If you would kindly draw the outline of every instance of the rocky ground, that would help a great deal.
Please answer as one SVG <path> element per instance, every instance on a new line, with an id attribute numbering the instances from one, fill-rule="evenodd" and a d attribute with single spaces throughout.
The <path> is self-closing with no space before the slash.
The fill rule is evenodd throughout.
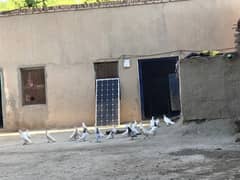
<path id="1" fill-rule="evenodd" d="M 240 179 L 240 145 L 235 142 L 234 131 L 235 133 L 234 123 L 230 120 L 215 120 L 198 124 L 192 123 L 184 125 L 180 122 L 173 126 L 168 127 L 162 124 L 158 130 L 156 136 L 145 140 L 141 135 L 134 140 L 118 135 L 112 140 L 104 140 L 100 143 L 95 143 L 93 134 L 88 142 L 69 142 L 67 140 L 71 132 L 51 133 L 57 139 L 57 143 L 47 144 L 44 135 L 40 134 L 31 136 L 34 144 L 23 146 L 18 136 L 9 136 L 1 135 L 0 140 L 0 180 L 14 180 L 18 179 L 25 180 L 36 180 L 40 179 L 53 180 L 64 180 L 68 179 L 85 180 L 128 180 L 163 180 L 167 179 L 178 180 L 188 180 L 211 179 L 215 180 L 228 179 Z"/>

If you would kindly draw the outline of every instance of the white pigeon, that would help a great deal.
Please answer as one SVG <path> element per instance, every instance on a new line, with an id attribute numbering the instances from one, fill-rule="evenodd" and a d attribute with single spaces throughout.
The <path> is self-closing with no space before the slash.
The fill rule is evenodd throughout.
<path id="1" fill-rule="evenodd" d="M 105 138 L 108 139 L 113 139 L 114 138 L 114 134 L 113 131 L 110 131 L 107 137 Z"/>
<path id="2" fill-rule="evenodd" d="M 97 133 L 97 131 L 101 138 L 105 137 L 104 136 L 104 135 L 98 127 L 95 128 L 95 133 Z"/>
<path id="3" fill-rule="evenodd" d="M 158 117 L 155 121 L 155 126 L 160 127 L 160 121 Z"/>
<path id="4" fill-rule="evenodd" d="M 23 141 L 23 145 L 31 144 L 32 142 L 30 138 L 31 138 L 29 133 L 28 130 L 22 131 L 23 130 L 19 130 L 20 137 L 22 138 L 24 142 Z"/>
<path id="5" fill-rule="evenodd" d="M 79 141 L 86 141 L 88 136 L 88 132 L 87 128 L 84 128 L 83 131 L 82 135 L 80 136 Z"/>
<path id="6" fill-rule="evenodd" d="M 163 120 L 166 124 L 168 127 L 168 125 L 172 125 L 176 123 L 174 122 L 169 118 L 165 115 L 163 115 Z"/>
<path id="7" fill-rule="evenodd" d="M 27 136 L 28 136 L 29 139 L 31 139 L 31 136 L 28 129 L 25 130 Z"/>
<path id="8" fill-rule="evenodd" d="M 135 128 L 137 128 L 138 124 L 136 120 L 135 120 L 133 125 L 134 125 Z"/>
<path id="9" fill-rule="evenodd" d="M 152 126 L 150 130 L 145 129 L 142 124 L 141 122 L 140 125 L 140 129 L 142 133 L 145 137 L 147 137 L 151 135 L 153 136 L 156 135 L 156 131 L 157 127 L 155 125 L 153 128 Z"/>
<path id="10" fill-rule="evenodd" d="M 140 131 L 144 134 L 148 134 L 146 129 L 144 128 L 142 123 L 140 123 Z"/>
<path id="11" fill-rule="evenodd" d="M 137 129 L 138 127 L 137 126 L 137 122 L 135 121 L 130 128 L 131 128 L 131 129 L 135 134 L 139 134 L 140 133 Z"/>
<path id="12" fill-rule="evenodd" d="M 78 129 L 79 128 L 75 128 L 69 139 L 73 141 L 79 139 L 81 134 L 80 133 Z"/>
<path id="13" fill-rule="evenodd" d="M 47 141 L 48 143 L 52 143 L 56 142 L 56 139 L 47 131 L 49 130 L 46 130 L 45 135 L 46 135 Z"/>
<path id="14" fill-rule="evenodd" d="M 98 127 L 96 127 L 95 130 L 96 142 L 101 142 L 101 140 L 104 136 Z"/>
<path id="15" fill-rule="evenodd" d="M 149 131 L 149 134 L 155 136 L 156 134 L 157 127 L 156 126 L 152 127 Z"/>
<path id="16" fill-rule="evenodd" d="M 86 122 L 82 122 L 82 126 L 83 128 L 87 128 L 87 127 L 85 123 Z"/>
<path id="17" fill-rule="evenodd" d="M 155 121 L 153 115 L 152 118 L 150 121 L 150 127 L 154 127 L 155 125 Z"/>
<path id="18" fill-rule="evenodd" d="M 82 122 L 82 126 L 83 130 L 86 129 L 87 133 L 90 134 L 91 134 L 89 130 L 88 129 L 88 128 L 84 122 Z"/>
<path id="19" fill-rule="evenodd" d="M 117 132 L 117 128 L 116 130 L 115 124 L 112 129 L 112 131 L 115 135 Z"/>
<path id="20" fill-rule="evenodd" d="M 130 125 L 132 124 L 128 124 L 125 126 L 126 130 L 120 135 L 124 136 L 128 135 L 128 127 L 132 126 Z"/>
<path id="21" fill-rule="evenodd" d="M 116 134 L 117 130 L 114 125 L 113 127 L 110 131 L 107 137 L 107 139 L 113 139 L 115 134 Z"/>
<path id="22" fill-rule="evenodd" d="M 129 123 L 129 126 L 128 124 L 126 131 L 122 134 L 129 136 L 127 137 L 131 137 L 132 141 L 133 140 L 135 136 L 136 138 L 139 133 L 135 127 L 135 123 L 131 123 L 133 122 Z"/>

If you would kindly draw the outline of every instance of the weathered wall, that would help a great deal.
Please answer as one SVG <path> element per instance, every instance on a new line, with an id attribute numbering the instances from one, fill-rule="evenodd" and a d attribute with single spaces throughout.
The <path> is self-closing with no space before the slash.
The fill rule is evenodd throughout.
<path id="1" fill-rule="evenodd" d="M 205 58 L 203 57 L 199 58 L 187 59 L 183 60 L 180 64 L 181 99 L 182 111 L 184 120 L 207 119 L 235 118 L 240 117 L 240 95 L 239 91 L 240 87 L 240 58 L 233 60 L 226 60 L 221 56 L 213 58 Z"/>
<path id="2" fill-rule="evenodd" d="M 96 9 L 82 11 L 50 13 L 35 15 L 0 17 L 0 66 L 3 72 L 4 84 L 4 120 L 5 128 L 12 129 L 22 126 L 33 128 L 41 128 L 45 126 L 57 127 L 68 127 L 79 124 L 85 120 L 89 125 L 94 123 L 94 111 L 95 105 L 94 100 L 95 92 L 93 63 L 102 58 L 116 58 L 124 54 L 138 55 L 151 54 L 181 49 L 210 49 L 234 47 L 232 26 L 237 20 L 240 15 L 240 0 L 192 0 L 183 2 L 136 6 L 120 8 Z M 21 106 L 21 100 L 19 68 L 42 65 L 46 66 L 47 100 L 47 105 Z M 123 70 L 121 59 L 119 65 L 122 95 L 121 104 L 121 122 L 141 118 L 140 107 L 137 58 L 132 58 L 132 68 Z"/>

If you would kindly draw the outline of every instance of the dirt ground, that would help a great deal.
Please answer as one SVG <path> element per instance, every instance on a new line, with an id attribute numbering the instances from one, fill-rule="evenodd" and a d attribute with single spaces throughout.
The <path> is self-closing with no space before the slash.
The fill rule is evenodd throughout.
<path id="1" fill-rule="evenodd" d="M 36 180 L 40 179 L 53 180 L 103 180 L 163 180 L 167 179 L 172 180 L 190 180 L 211 179 L 215 180 L 240 179 L 240 145 L 234 142 L 234 123 L 230 120 L 214 120 L 199 124 L 193 123 L 184 125 L 180 122 L 173 126 L 168 127 L 162 123 L 157 131 L 157 135 L 148 139 L 144 139 L 141 135 L 134 140 L 118 135 L 112 140 L 104 140 L 100 143 L 94 142 L 94 135 L 91 136 L 88 142 L 67 142 L 70 132 L 58 133 L 51 134 L 57 139 L 57 143 L 47 144 L 44 135 L 32 135 L 33 144 L 29 145 L 23 146 L 18 136 L 6 136 L 0 137 L 0 180 L 14 180 L 18 179 L 25 180 Z"/>

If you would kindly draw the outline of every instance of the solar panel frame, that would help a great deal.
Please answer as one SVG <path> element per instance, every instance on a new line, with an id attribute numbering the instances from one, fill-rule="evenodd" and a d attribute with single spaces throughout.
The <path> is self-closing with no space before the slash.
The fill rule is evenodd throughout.
<path id="1" fill-rule="evenodd" d="M 118 78 L 105 78 L 103 79 L 96 79 L 96 83 L 95 90 L 96 90 L 95 95 L 95 124 L 96 126 L 115 125 L 119 125 L 120 123 L 120 79 Z M 111 83 L 111 87 L 107 87 L 110 85 Z M 112 82 L 110 83 L 107 82 Z"/>

